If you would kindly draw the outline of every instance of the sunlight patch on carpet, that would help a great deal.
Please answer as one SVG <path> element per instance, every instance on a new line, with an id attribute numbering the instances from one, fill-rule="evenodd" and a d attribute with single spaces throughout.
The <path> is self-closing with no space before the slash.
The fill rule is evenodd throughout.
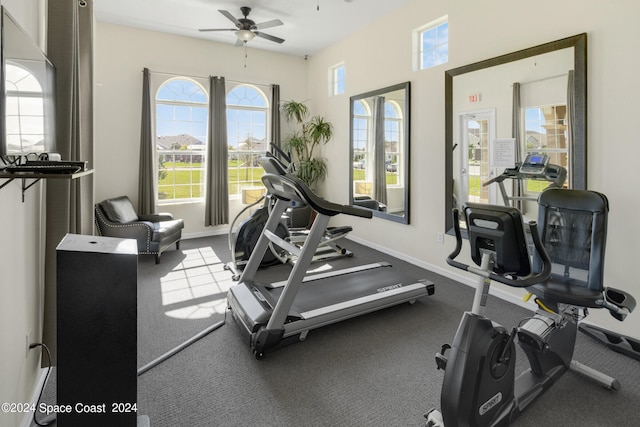
<path id="1" fill-rule="evenodd" d="M 224 313 L 226 309 L 226 295 L 229 288 L 234 284 L 228 272 L 224 270 L 224 264 L 210 247 L 205 247 L 183 251 L 186 256 L 183 261 L 161 279 L 162 305 L 168 310 L 164 312 L 169 317 L 181 319 L 201 319 Z"/>

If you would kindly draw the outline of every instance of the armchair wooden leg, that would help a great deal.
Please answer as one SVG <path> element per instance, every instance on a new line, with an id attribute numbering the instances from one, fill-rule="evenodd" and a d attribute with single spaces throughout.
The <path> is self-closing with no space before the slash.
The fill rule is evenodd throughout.
<path id="1" fill-rule="evenodd" d="M 176 241 L 176 250 L 179 250 L 180 248 L 180 240 Z"/>

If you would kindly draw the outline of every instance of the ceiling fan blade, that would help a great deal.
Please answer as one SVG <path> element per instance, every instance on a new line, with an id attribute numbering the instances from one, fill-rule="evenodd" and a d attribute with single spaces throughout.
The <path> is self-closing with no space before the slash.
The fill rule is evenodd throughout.
<path id="1" fill-rule="evenodd" d="M 283 43 L 285 40 L 268 34 L 256 31 L 255 30 L 255 35 L 259 37 L 264 38 L 271 41 L 278 43 Z"/>
<path id="2" fill-rule="evenodd" d="M 283 22 L 278 19 L 273 20 L 261 23 L 255 25 L 255 29 L 262 29 L 269 28 L 281 25 L 283 25 Z"/>
<path id="3" fill-rule="evenodd" d="M 231 13 L 225 10 L 218 10 L 218 11 L 234 23 L 236 26 L 241 27 L 242 25 L 238 19 L 234 17 Z"/>
<path id="4" fill-rule="evenodd" d="M 233 28 L 235 29 L 199 29 L 199 31 L 204 32 L 221 31 L 237 31 L 237 28 Z"/>

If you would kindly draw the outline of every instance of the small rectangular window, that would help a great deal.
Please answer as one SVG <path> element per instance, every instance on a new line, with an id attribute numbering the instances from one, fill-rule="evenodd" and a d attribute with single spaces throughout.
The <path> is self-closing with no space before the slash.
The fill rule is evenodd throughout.
<path id="1" fill-rule="evenodd" d="M 345 92 L 345 67 L 343 62 L 330 68 L 329 76 L 330 90 L 330 95 L 337 95 L 341 94 Z"/>
<path id="2" fill-rule="evenodd" d="M 433 67 L 448 62 L 448 38 L 449 32 L 448 17 L 446 16 L 414 30 L 414 51 L 415 53 L 414 70 L 421 70 Z"/>

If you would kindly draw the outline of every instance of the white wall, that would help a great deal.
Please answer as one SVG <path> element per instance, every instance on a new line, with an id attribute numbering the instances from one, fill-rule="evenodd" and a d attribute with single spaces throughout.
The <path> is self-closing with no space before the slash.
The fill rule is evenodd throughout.
<path id="1" fill-rule="evenodd" d="M 264 85 L 277 84 L 281 85 L 281 100 L 294 99 L 300 101 L 307 99 L 307 63 L 303 58 L 247 48 L 246 68 L 244 68 L 245 50 L 234 46 L 185 37 L 164 34 L 99 22 L 96 29 L 95 96 L 95 200 L 99 201 L 109 197 L 126 194 L 137 204 L 142 70 L 146 67 L 152 71 L 205 78 L 210 75 L 224 76 L 227 81 L 237 81 Z M 227 232 L 228 226 L 204 227 L 204 203 L 160 206 L 160 210 L 185 220 L 185 236 L 192 236 L 215 232 Z M 230 220 L 244 206 L 235 198 L 230 204 Z"/>
<path id="2" fill-rule="evenodd" d="M 17 180 L 10 183 L 0 191 L 0 348 L 0 402 L 30 402 L 41 373 L 39 368 L 40 349 L 26 351 L 26 337 L 30 336 L 31 342 L 41 342 L 42 334 L 43 274 L 44 217 L 43 213 L 44 201 L 42 188 L 44 184 L 38 183 L 26 192 L 24 203 L 22 201 L 21 181 Z M 43 33 L 41 24 L 44 13 L 41 0 L 3 0 L 1 3 L 29 34 L 38 41 Z M 22 421 L 24 414 L 0 412 L 0 426 L 17 426 Z M 1 178 L 0 185 L 7 181 Z"/>
<path id="3" fill-rule="evenodd" d="M 413 0 L 388 16 L 305 61 L 300 58 L 250 50 L 246 70 L 242 50 L 224 45 L 98 23 L 96 29 L 95 200 L 126 193 L 136 199 L 142 68 L 201 76 L 224 75 L 227 79 L 267 84 L 280 83 L 283 99 L 310 100 L 311 112 L 323 115 L 335 125 L 335 137 L 323 150 L 329 161 L 329 175 L 322 191 L 335 201 L 348 202 L 349 96 L 408 80 L 412 81 L 411 225 L 403 225 L 375 218 L 371 220 L 348 219 L 355 229 L 353 234 L 440 271 L 450 272 L 444 261 L 454 244 L 447 235 L 444 245 L 436 243 L 436 234 L 444 229 L 444 70 L 583 32 L 588 32 L 588 187 L 608 194 L 611 204 L 606 274 L 607 284 L 632 292 L 640 300 L 640 287 L 632 267 L 637 260 L 640 229 L 636 225 L 640 202 L 633 185 L 640 148 L 637 139 L 635 108 L 638 92 L 634 84 L 640 59 L 636 54 L 640 31 L 634 19 L 640 14 L 638 2 L 623 0 L 610 4 L 595 0 L 543 0 L 531 4 L 506 0 L 479 2 L 464 0 Z M 28 402 L 37 382 L 39 353 L 33 350 L 25 357 L 25 337 L 30 333 L 36 342 L 41 338 L 42 276 L 42 183 L 28 190 L 23 204 L 19 182 L 12 182 L 0 191 L 0 341 L 3 345 L 0 360 L 0 402 Z M 450 63 L 415 73 L 411 66 L 411 30 L 446 14 L 450 17 Z M 45 0 L 4 0 L 0 1 L 36 40 L 44 41 Z M 606 312 L 593 310 L 589 319 L 637 338 L 640 309 L 623 323 L 615 322 Z M 334 97 L 327 97 L 327 68 L 342 61 L 346 64 L 347 93 Z M 200 209 L 176 209 L 174 213 L 187 219 L 187 233 L 196 234 L 208 231 L 201 224 Z M 0 414 L 0 426 L 19 425 L 19 414 Z"/>
<path id="4" fill-rule="evenodd" d="M 335 138 L 323 149 L 331 167 L 323 190 L 337 201 L 346 203 L 348 199 L 349 96 L 408 80 L 412 82 L 411 187 L 411 225 L 401 225 L 376 218 L 369 220 L 350 218 L 340 220 L 354 225 L 353 234 L 443 272 L 451 272 L 444 260 L 454 246 L 453 238 L 446 236 L 444 245 L 436 243 L 436 233 L 444 231 L 444 156 L 444 72 L 449 69 L 584 32 L 588 33 L 588 187 L 607 194 L 611 203 L 605 275 L 607 284 L 631 292 L 640 300 L 640 284 L 635 278 L 634 264 L 637 260 L 640 230 L 636 225 L 640 202 L 634 187 L 634 174 L 640 154 L 637 132 L 635 71 L 640 65 L 636 44 L 640 37 L 640 30 L 635 21 L 640 12 L 638 2 L 624 1 L 607 4 L 593 0 L 542 1 L 531 3 L 496 0 L 488 3 L 463 0 L 413 0 L 365 29 L 311 57 L 309 69 L 309 93 L 316 111 L 336 126 Z M 412 72 L 411 31 L 446 14 L 449 20 L 449 63 L 428 70 Z M 591 310 L 590 320 L 630 336 L 639 337 L 640 309 L 621 324 L 603 310 Z M 345 61 L 346 93 L 339 96 L 327 97 L 327 67 Z M 436 292 L 447 292 L 441 286 Z"/>

